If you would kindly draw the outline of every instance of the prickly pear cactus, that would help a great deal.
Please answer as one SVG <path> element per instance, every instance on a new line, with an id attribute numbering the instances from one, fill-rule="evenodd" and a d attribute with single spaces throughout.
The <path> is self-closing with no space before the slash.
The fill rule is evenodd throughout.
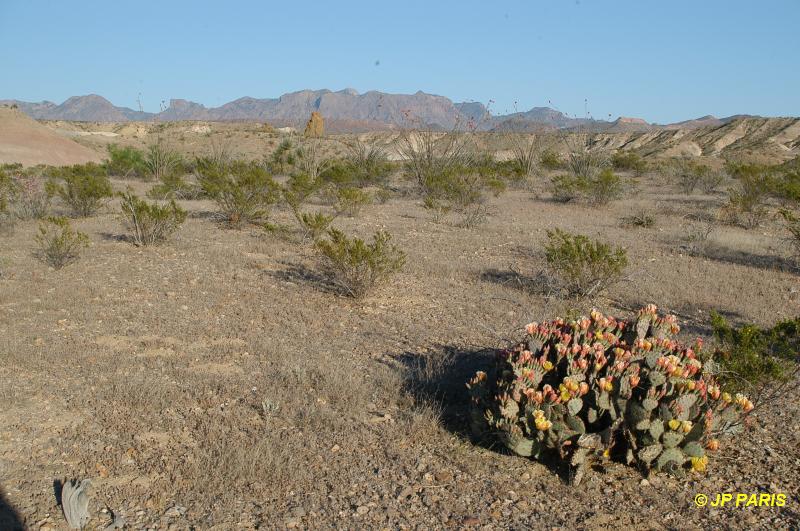
<path id="1" fill-rule="evenodd" d="M 699 338 L 692 347 L 685 347 L 673 339 L 679 330 L 675 316 L 659 316 L 654 305 L 641 309 L 634 321 L 627 322 L 595 312 L 569 323 L 561 319 L 546 323 L 531 323 L 526 327 L 527 335 L 518 346 L 498 352 L 494 368 L 488 373 L 479 371 L 469 383 L 473 432 L 494 435 L 513 452 L 526 457 L 538 458 L 545 452 L 555 453 L 575 467 L 575 480 L 579 481 L 587 464 L 593 460 L 606 458 L 613 452 L 646 470 L 655 469 L 682 476 L 688 468 L 703 473 L 708 460 L 705 451 L 718 449 L 717 436 L 738 426 L 754 405 L 743 395 L 733 397 L 721 391 L 712 374 L 705 372 L 699 354 L 703 343 Z"/>

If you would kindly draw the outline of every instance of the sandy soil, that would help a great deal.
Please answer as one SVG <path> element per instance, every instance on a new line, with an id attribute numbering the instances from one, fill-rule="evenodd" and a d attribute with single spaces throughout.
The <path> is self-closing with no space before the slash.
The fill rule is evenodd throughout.
<path id="1" fill-rule="evenodd" d="M 593 303 L 602 310 L 625 316 L 648 301 L 679 315 L 686 337 L 708 334 L 709 311 L 716 308 L 734 320 L 766 324 L 800 313 L 800 276 L 784 253 L 779 224 L 771 219 L 757 231 L 719 226 L 699 249 L 684 242 L 696 223 L 686 217 L 718 208 L 724 196 L 694 196 L 691 200 L 646 177 L 641 193 L 601 209 L 553 202 L 516 190 L 491 200 L 489 222 L 471 231 L 433 222 L 418 200 L 401 196 L 366 208 L 358 219 L 338 218 L 335 226 L 365 237 L 380 228 L 388 230 L 408 255 L 407 267 L 388 285 L 358 304 L 337 294 L 322 276 L 310 246 L 252 228 L 233 232 L 213 222 L 210 202 L 184 202 L 192 215 L 174 240 L 160 247 L 140 249 L 120 239 L 125 232 L 111 205 L 97 217 L 73 221 L 93 242 L 80 261 L 57 272 L 33 257 L 36 222 L 18 223 L 12 233 L 0 236 L 0 492 L 28 529 L 65 528 L 54 494 L 53 480 L 91 478 L 91 529 L 101 529 L 111 521 L 110 511 L 123 515 L 134 529 L 372 528 L 597 529 L 796 529 L 800 523 L 800 392 L 795 385 L 779 403 L 755 414 L 750 431 L 725 443 L 707 474 L 682 481 L 658 474 L 646 479 L 636 470 L 614 462 L 589 474 L 579 486 L 571 486 L 561 470 L 476 445 L 467 434 L 465 381 L 493 349 L 518 336 L 525 323 L 557 316 L 574 304 L 524 290 L 525 280 L 543 268 L 542 246 L 548 229 L 559 228 L 605 238 L 627 247 L 630 278 Z M 786 507 L 696 508 L 696 493 L 786 493 Z M 657 217 L 655 228 L 623 228 L 620 219 L 640 209 Z M 278 209 L 275 219 L 289 223 L 288 212 Z"/>

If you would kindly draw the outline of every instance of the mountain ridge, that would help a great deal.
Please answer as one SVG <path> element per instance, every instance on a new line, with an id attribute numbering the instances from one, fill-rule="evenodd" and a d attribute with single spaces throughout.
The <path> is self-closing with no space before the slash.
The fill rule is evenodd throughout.
<path id="1" fill-rule="evenodd" d="M 442 129 L 449 129 L 460 126 L 485 130 L 527 132 L 545 129 L 564 129 L 583 128 L 594 131 L 684 129 L 723 125 L 739 118 L 753 117 L 749 115 L 736 115 L 724 118 L 717 118 L 711 115 L 663 125 L 648 122 L 641 118 L 620 117 L 614 121 L 572 117 L 549 107 L 534 107 L 529 110 L 502 115 L 491 115 L 485 105 L 479 102 L 454 102 L 446 97 L 419 91 L 413 94 L 391 94 L 373 90 L 362 94 L 350 87 L 339 91 L 307 89 L 286 93 L 276 98 L 258 98 L 245 96 L 215 107 L 207 107 L 202 104 L 179 98 L 171 99 L 168 107 L 156 114 L 113 105 L 108 99 L 96 94 L 70 97 L 59 105 L 51 101 L 29 102 L 18 100 L 0 100 L 0 105 L 15 106 L 34 119 L 97 122 L 158 121 L 265 121 L 276 124 L 298 126 L 306 121 L 311 112 L 320 112 L 325 118 L 342 123 L 374 124 L 376 129 L 391 129 L 411 125 Z"/>

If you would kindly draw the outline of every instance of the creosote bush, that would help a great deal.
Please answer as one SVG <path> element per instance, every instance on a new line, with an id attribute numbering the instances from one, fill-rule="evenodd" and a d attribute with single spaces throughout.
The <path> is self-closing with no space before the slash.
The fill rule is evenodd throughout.
<path id="1" fill-rule="evenodd" d="M 780 213 L 785 223 L 785 227 L 788 233 L 787 242 L 793 251 L 794 256 L 800 259 L 800 217 L 787 209 L 782 209 Z"/>
<path id="2" fill-rule="evenodd" d="M 82 250 L 88 246 L 89 240 L 87 235 L 73 229 L 68 219 L 61 217 L 50 217 L 40 224 L 38 233 L 35 237 L 35 241 L 38 245 L 38 257 L 43 261 L 55 269 L 60 269 L 78 259 Z"/>
<path id="3" fill-rule="evenodd" d="M 168 204 L 162 205 L 145 201 L 138 197 L 129 190 L 119 194 L 121 205 L 121 212 L 125 223 L 131 232 L 131 241 L 138 246 L 154 245 L 165 241 L 180 228 L 187 216 L 187 212 L 176 204 L 174 200 L 170 200 Z"/>
<path id="4" fill-rule="evenodd" d="M 550 148 L 545 148 L 542 152 L 539 158 L 539 161 L 542 167 L 549 170 L 562 170 L 566 167 L 563 158 L 560 153 Z"/>
<path id="5" fill-rule="evenodd" d="M 760 396 L 765 388 L 786 383 L 791 380 L 791 376 L 797 372 L 800 361 L 800 316 L 792 320 L 783 320 L 767 330 L 751 324 L 737 328 L 730 325 L 722 315 L 712 311 L 713 334 L 717 343 L 712 360 L 719 365 L 719 378 L 725 389 L 731 392 L 757 392 Z"/>
<path id="6" fill-rule="evenodd" d="M 336 200 L 334 207 L 337 214 L 343 214 L 349 217 L 354 217 L 358 215 L 364 206 L 371 204 L 372 198 L 369 193 L 361 189 L 353 187 L 341 187 L 336 192 Z"/>
<path id="7" fill-rule="evenodd" d="M 368 243 L 357 237 L 349 238 L 339 229 L 328 229 L 328 238 L 318 240 L 315 245 L 323 260 L 324 267 L 334 283 L 348 295 L 355 298 L 362 298 L 379 284 L 386 281 L 395 273 L 402 269 L 405 262 L 405 253 L 392 243 L 390 234 L 382 231 L 375 233 L 372 242 Z"/>
<path id="8" fill-rule="evenodd" d="M 215 201 L 225 221 L 231 226 L 237 228 L 244 224 L 266 222 L 269 215 L 270 207 L 280 198 L 280 188 L 262 165 L 254 162 L 235 161 L 228 164 L 220 165 L 207 160 L 202 160 L 198 162 L 198 179 L 204 193 Z"/>
<path id="9" fill-rule="evenodd" d="M 112 187 L 103 167 L 90 163 L 85 165 L 78 165 L 60 168 L 55 173 L 56 179 L 51 179 L 48 184 L 50 190 L 72 209 L 74 215 L 81 217 L 88 217 L 97 212 L 113 194 Z"/>
<path id="10" fill-rule="evenodd" d="M 618 151 L 611 157 L 611 164 L 615 170 L 633 172 L 635 175 L 640 176 L 646 172 L 648 167 L 647 163 L 641 156 L 634 152 L 630 151 Z"/>
<path id="11" fill-rule="evenodd" d="M 617 457 L 646 471 L 653 469 L 684 477 L 687 470 L 704 473 L 708 462 L 707 452 L 719 449 L 718 437 L 739 430 L 743 419 L 753 408 L 753 404 L 744 394 L 732 396 L 723 390 L 701 360 L 702 340 L 687 348 L 672 338 L 680 331 L 675 316 L 658 316 L 655 305 L 641 309 L 636 320 L 623 321 L 592 311 L 590 316 L 568 321 L 557 319 L 548 323 L 532 323 L 526 326 L 527 336 L 515 346 L 498 352 L 495 363 L 488 372 L 478 372 L 468 385 L 471 398 L 473 431 L 477 434 L 494 437 L 516 454 L 537 459 L 551 456 L 570 464 L 577 484 L 592 463 L 610 456 Z"/>
<path id="12" fill-rule="evenodd" d="M 53 186 L 48 184 L 42 176 L 30 173 L 17 175 L 12 178 L 13 188 L 13 215 L 21 220 L 42 219 L 46 217 L 50 211 L 52 200 L 55 193 Z"/>
<path id="13" fill-rule="evenodd" d="M 128 146 L 120 146 L 116 144 L 110 144 L 107 146 L 108 158 L 104 164 L 108 175 L 125 178 L 144 178 L 149 176 L 148 165 L 144 153 L 136 148 Z"/>
<path id="14" fill-rule="evenodd" d="M 580 235 L 576 235 L 558 229 L 548 232 L 548 241 L 544 248 L 549 271 L 561 288 L 571 296 L 580 298 L 598 295 L 620 280 L 627 265 L 626 251 L 620 247 L 612 248 L 609 244 Z"/>
<path id="15" fill-rule="evenodd" d="M 705 193 L 711 193 L 723 182 L 724 178 L 722 173 L 714 170 L 710 167 L 690 159 L 682 158 L 671 161 L 667 167 L 672 177 L 683 193 L 687 194 L 692 194 L 698 189 Z"/>
<path id="16" fill-rule="evenodd" d="M 624 191 L 624 184 L 621 178 L 610 169 L 610 167 L 597 172 L 592 172 L 590 177 L 574 174 L 564 174 L 555 176 L 551 180 L 551 191 L 553 199 L 558 202 L 567 202 L 577 199 L 582 199 L 593 205 L 604 205 L 622 196 Z"/>

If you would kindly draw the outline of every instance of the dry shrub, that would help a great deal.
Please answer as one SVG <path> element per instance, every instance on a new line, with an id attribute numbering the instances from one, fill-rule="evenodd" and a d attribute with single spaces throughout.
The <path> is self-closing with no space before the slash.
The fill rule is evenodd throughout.
<path id="1" fill-rule="evenodd" d="M 39 231 L 35 238 L 38 248 L 38 257 L 43 261 L 55 269 L 60 269 L 78 259 L 82 250 L 88 246 L 89 240 L 87 234 L 74 230 L 69 221 L 63 217 L 51 217 L 40 224 Z"/>

